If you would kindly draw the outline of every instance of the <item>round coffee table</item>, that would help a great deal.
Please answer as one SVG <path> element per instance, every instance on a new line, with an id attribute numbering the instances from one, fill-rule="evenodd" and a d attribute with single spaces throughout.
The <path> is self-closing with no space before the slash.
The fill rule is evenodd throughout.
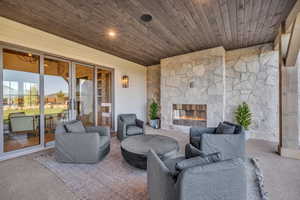
<path id="1" fill-rule="evenodd" d="M 179 146 L 178 142 L 174 139 L 170 137 L 159 135 L 138 135 L 136 136 L 132 136 L 125 139 L 121 142 L 121 151 L 124 159 L 131 165 L 138 168 L 145 169 L 147 168 L 147 154 L 149 151 L 151 149 L 156 152 L 159 157 L 163 160 L 164 160 L 173 156 L 179 151 Z"/>

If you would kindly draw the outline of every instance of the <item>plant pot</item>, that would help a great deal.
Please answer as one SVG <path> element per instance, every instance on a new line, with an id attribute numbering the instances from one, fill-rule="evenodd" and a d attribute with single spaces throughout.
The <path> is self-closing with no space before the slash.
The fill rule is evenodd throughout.
<path id="1" fill-rule="evenodd" d="M 251 137 L 250 131 L 249 130 L 245 130 L 245 137 L 246 141 L 250 139 Z"/>
<path id="2" fill-rule="evenodd" d="M 152 128 L 158 129 L 159 127 L 160 122 L 159 124 L 160 120 L 158 119 L 153 119 L 155 120 L 150 120 L 150 122 L 149 123 Z"/>

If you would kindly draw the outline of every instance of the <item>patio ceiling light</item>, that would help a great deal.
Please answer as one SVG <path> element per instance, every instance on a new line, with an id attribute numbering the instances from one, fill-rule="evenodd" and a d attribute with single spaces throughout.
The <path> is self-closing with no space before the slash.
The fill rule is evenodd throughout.
<path id="1" fill-rule="evenodd" d="M 112 38 L 114 38 L 116 36 L 116 32 L 112 30 L 109 30 L 108 32 L 108 36 Z"/>

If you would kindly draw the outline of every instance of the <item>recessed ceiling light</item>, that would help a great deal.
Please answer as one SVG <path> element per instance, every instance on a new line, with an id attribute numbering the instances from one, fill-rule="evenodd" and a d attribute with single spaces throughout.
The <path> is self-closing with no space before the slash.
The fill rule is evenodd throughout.
<path id="1" fill-rule="evenodd" d="M 108 31 L 108 36 L 113 37 L 117 36 L 116 35 L 116 32 L 112 30 Z"/>
<path id="2" fill-rule="evenodd" d="M 145 22 L 149 22 L 152 21 L 152 16 L 149 14 L 143 14 L 140 18 L 141 20 Z"/>

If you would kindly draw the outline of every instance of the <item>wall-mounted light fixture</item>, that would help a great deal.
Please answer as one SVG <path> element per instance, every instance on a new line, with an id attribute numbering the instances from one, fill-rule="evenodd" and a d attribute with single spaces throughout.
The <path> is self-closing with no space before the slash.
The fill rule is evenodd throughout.
<path id="1" fill-rule="evenodd" d="M 192 80 L 189 84 L 189 88 L 194 88 L 195 86 L 195 82 L 193 81 Z"/>
<path id="2" fill-rule="evenodd" d="M 122 78 L 122 87 L 125 88 L 129 88 L 129 77 L 127 75 L 123 75 Z"/>

